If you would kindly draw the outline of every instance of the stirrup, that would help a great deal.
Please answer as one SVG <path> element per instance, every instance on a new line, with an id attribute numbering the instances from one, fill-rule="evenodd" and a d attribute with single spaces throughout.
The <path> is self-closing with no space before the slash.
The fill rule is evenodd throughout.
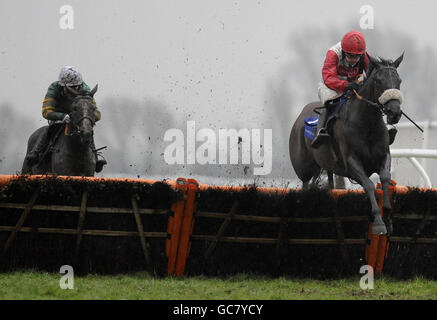
<path id="1" fill-rule="evenodd" d="M 329 135 L 326 128 L 324 127 L 322 128 L 320 128 L 317 134 L 317 135 L 321 135 L 325 136 L 325 135 L 329 136 Z"/>
<path id="2" fill-rule="evenodd" d="M 311 144 L 312 148 L 316 149 L 320 147 L 321 145 L 326 143 L 329 139 L 330 137 L 325 128 L 321 128 L 314 139 Z"/>

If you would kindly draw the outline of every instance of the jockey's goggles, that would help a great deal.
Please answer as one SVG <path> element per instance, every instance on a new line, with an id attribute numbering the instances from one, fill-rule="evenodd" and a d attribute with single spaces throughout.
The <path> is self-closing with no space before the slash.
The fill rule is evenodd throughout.
<path id="1" fill-rule="evenodd" d="M 346 56 L 347 57 L 351 59 L 357 59 L 361 57 L 361 54 L 355 54 L 344 52 Z"/>

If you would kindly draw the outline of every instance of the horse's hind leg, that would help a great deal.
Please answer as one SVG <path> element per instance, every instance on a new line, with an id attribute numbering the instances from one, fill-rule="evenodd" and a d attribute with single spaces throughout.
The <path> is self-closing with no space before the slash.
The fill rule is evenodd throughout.
<path id="1" fill-rule="evenodd" d="M 318 183 L 321 172 L 322 169 L 318 168 L 318 170 L 314 172 L 313 171 L 313 175 L 308 175 L 304 178 L 306 179 L 302 179 L 303 184 L 302 188 L 305 190 L 307 190 L 311 188 L 318 188 Z"/>
<path id="2" fill-rule="evenodd" d="M 31 174 L 32 173 L 31 166 L 28 165 L 28 163 L 27 159 L 24 159 L 22 167 L 21 172 L 22 175 L 29 174 Z"/>
<path id="3" fill-rule="evenodd" d="M 310 179 L 302 182 L 302 189 L 307 190 L 308 190 L 314 187 L 315 186 L 314 179 L 312 178 Z"/>

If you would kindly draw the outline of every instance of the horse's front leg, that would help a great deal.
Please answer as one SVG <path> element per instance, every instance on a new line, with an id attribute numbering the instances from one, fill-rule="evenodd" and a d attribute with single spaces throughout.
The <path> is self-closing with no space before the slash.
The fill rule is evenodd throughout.
<path id="1" fill-rule="evenodd" d="M 393 230 L 391 215 L 392 210 L 391 209 L 391 204 L 389 194 L 389 185 L 391 178 L 391 174 L 390 170 L 391 166 L 391 156 L 389 152 L 388 152 L 385 160 L 379 172 L 379 175 L 382 186 L 383 194 L 383 207 L 382 205 L 383 213 L 383 218 L 387 226 L 388 234 L 392 234 Z"/>
<path id="2" fill-rule="evenodd" d="M 364 189 L 370 201 L 371 207 L 371 211 L 370 215 L 372 223 L 372 234 L 386 234 L 387 230 L 380 213 L 380 209 L 377 202 L 375 192 L 375 188 L 374 184 L 365 173 L 361 160 L 352 155 L 347 158 L 348 170 L 351 178 L 357 181 Z"/>

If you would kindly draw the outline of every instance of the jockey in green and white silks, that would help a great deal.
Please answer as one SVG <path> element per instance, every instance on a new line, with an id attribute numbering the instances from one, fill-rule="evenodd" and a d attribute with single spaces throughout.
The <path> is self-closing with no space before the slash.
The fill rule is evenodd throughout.
<path id="1" fill-rule="evenodd" d="M 42 110 L 42 116 L 49 121 L 50 125 L 61 122 L 65 123 L 69 123 L 70 121 L 69 113 L 71 112 L 71 106 L 73 98 L 67 89 L 69 87 L 79 92 L 83 90 L 90 91 L 89 86 L 83 81 L 82 76 L 78 69 L 73 66 L 66 66 L 62 67 L 57 81 L 50 84 L 43 101 Z M 48 129 L 38 140 L 33 149 L 27 156 L 27 160 L 30 165 L 37 163 L 40 159 L 40 155 L 47 144 L 52 130 Z M 96 158 L 96 172 L 100 172 L 106 163 L 106 160 L 100 160 Z M 97 121 L 101 119 L 101 112 L 96 108 L 95 114 Z M 90 146 L 95 149 L 94 145 Z M 96 103 L 94 99 L 94 104 Z"/>
<path id="2" fill-rule="evenodd" d="M 86 91 L 90 91 L 89 86 L 82 80 L 82 76 L 78 69 L 72 66 L 66 66 L 61 69 L 59 76 L 59 80 L 52 83 L 49 87 L 45 96 L 42 107 L 42 116 L 46 119 L 52 121 L 63 121 L 71 110 L 71 105 L 72 101 L 71 96 L 68 92 L 66 86 L 70 87 L 78 91 L 84 90 Z M 95 115 L 98 121 L 101 117 L 100 111 L 96 110 Z"/>

